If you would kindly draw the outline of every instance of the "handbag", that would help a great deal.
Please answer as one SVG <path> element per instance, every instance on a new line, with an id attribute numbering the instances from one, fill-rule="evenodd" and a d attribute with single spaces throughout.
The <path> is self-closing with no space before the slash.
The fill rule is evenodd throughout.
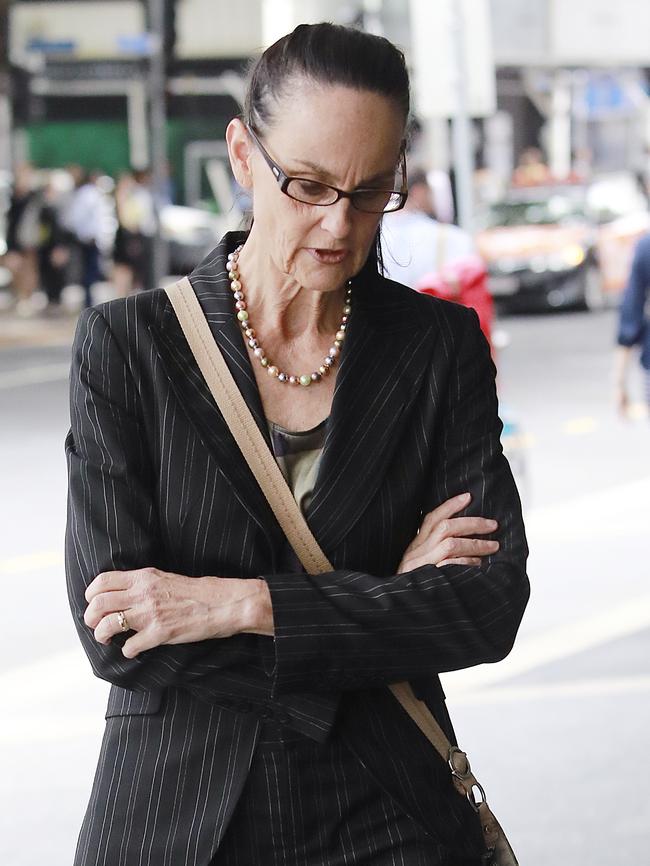
<path id="1" fill-rule="evenodd" d="M 205 380 L 242 453 L 275 514 L 279 524 L 307 573 L 316 574 L 334 570 L 308 526 L 268 446 L 234 380 L 215 340 L 189 279 L 185 278 L 165 288 L 185 336 Z M 466 754 L 458 747 L 451 744 L 425 703 L 417 698 L 408 681 L 387 686 L 394 696 L 450 768 L 453 784 L 459 794 L 465 796 L 479 817 L 487 850 L 485 861 L 490 866 L 518 866 L 518 861 L 499 823 L 488 806 L 484 790 L 474 775 Z"/>

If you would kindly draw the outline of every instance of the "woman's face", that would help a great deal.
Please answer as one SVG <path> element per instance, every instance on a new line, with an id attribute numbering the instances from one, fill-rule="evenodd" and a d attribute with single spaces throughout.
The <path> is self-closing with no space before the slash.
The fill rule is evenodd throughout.
<path id="1" fill-rule="evenodd" d="M 271 157 L 287 175 L 322 181 L 346 191 L 364 187 L 394 189 L 405 122 L 392 101 L 381 95 L 340 86 L 324 86 L 298 80 L 284 99 L 277 104 L 272 125 L 259 133 L 260 141 Z M 274 268 L 282 274 L 289 275 L 302 286 L 318 291 L 334 291 L 360 271 L 369 253 L 381 216 L 356 210 L 347 198 L 325 207 L 300 203 L 283 194 L 269 166 L 253 141 L 247 135 L 249 186 L 252 190 L 255 242 L 262 245 Z"/>

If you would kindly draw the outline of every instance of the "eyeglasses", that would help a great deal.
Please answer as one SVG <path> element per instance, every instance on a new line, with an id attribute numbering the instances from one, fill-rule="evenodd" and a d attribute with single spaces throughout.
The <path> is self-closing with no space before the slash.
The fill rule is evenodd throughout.
<path id="1" fill-rule="evenodd" d="M 271 170 L 279 185 L 282 192 L 291 198 L 302 203 L 318 206 L 331 206 L 342 198 L 348 198 L 355 209 L 367 213 L 387 213 L 397 211 L 404 207 L 407 197 L 406 161 L 404 152 L 401 153 L 401 162 L 402 188 L 398 190 L 388 190 L 373 188 L 360 188 L 348 192 L 322 182 L 299 177 L 288 176 L 269 154 L 250 125 L 246 125 L 248 132 Z"/>

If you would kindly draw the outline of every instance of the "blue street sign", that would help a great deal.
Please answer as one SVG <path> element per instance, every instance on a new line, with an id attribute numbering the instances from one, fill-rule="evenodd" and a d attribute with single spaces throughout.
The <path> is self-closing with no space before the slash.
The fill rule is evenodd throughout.
<path id="1" fill-rule="evenodd" d="M 26 47 L 28 51 L 44 53 L 45 54 L 69 54 L 74 53 L 77 47 L 77 41 L 70 39 L 50 40 L 38 37 L 33 37 L 27 43 Z"/>
<path id="2" fill-rule="evenodd" d="M 144 32 L 139 34 L 122 36 L 117 37 L 117 47 L 120 52 L 127 54 L 139 56 L 149 56 L 153 54 L 155 41 L 152 34 Z"/>

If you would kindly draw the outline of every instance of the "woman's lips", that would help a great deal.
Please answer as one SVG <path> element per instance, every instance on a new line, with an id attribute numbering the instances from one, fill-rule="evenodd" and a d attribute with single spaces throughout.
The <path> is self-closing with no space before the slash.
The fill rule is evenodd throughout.
<path id="1" fill-rule="evenodd" d="M 320 248 L 308 248 L 310 253 L 319 263 L 326 264 L 338 264 L 344 260 L 348 254 L 348 250 L 344 249 L 333 250 Z"/>

